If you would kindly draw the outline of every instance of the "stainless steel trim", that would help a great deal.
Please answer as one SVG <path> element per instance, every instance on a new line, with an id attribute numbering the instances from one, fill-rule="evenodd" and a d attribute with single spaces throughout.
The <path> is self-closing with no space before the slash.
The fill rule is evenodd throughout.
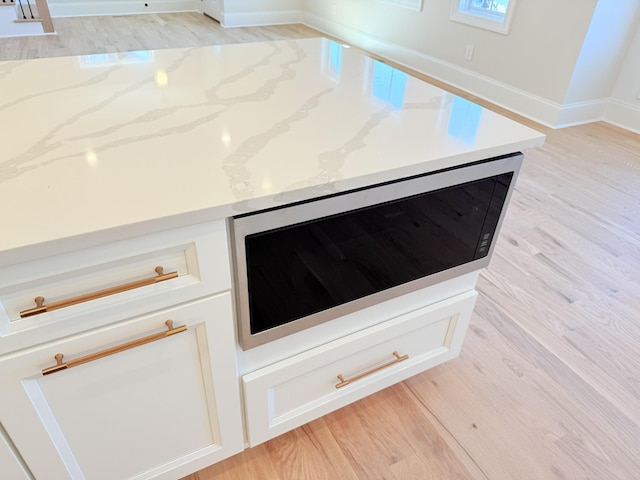
<path id="1" fill-rule="evenodd" d="M 515 172 L 505 200 L 505 205 L 508 205 L 523 158 L 520 152 L 510 156 L 418 177 L 341 194 L 326 198 L 231 219 L 229 226 L 234 264 L 235 287 L 239 341 L 244 350 L 252 348 L 370 306 L 453 278 L 488 266 L 496 241 L 492 241 L 488 255 L 468 263 L 337 306 L 254 335 L 250 334 L 248 286 L 246 271 L 246 255 L 244 237 L 252 234 L 292 225 L 410 196 L 508 172 Z M 503 208 L 494 235 L 495 240 L 504 219 L 506 208 Z"/>

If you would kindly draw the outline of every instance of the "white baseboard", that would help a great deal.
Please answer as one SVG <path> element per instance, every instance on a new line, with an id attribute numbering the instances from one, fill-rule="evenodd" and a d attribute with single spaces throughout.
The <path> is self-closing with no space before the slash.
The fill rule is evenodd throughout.
<path id="1" fill-rule="evenodd" d="M 138 1 L 128 0 L 101 0 L 97 1 L 53 1 L 49 3 L 52 18 L 63 17 L 86 16 L 115 15 L 200 11 L 200 2 L 196 0 L 142 0 Z M 301 11 L 297 10 L 223 13 L 221 25 L 225 27 L 241 27 L 301 23 Z"/>
<path id="2" fill-rule="evenodd" d="M 115 15 L 120 15 L 150 13 L 184 12 L 189 11 L 198 11 L 199 3 L 197 0 L 142 0 L 138 1 L 128 0 L 101 0 L 97 1 L 68 1 L 60 2 L 52 1 L 48 3 L 52 18 L 63 17 L 88 16 Z"/>
<path id="3" fill-rule="evenodd" d="M 275 25 L 301 23 L 301 10 L 294 10 L 273 11 L 251 12 L 224 13 L 221 24 L 226 28 L 237 27 L 245 27 L 271 25 Z"/>
<path id="4" fill-rule="evenodd" d="M 562 128 L 589 123 L 600 121 L 602 120 L 609 101 L 609 99 L 596 100 L 562 105 L 554 128 Z"/>
<path id="5" fill-rule="evenodd" d="M 604 114 L 604 121 L 639 134 L 640 134 L 640 107 L 614 99 L 610 99 Z"/>

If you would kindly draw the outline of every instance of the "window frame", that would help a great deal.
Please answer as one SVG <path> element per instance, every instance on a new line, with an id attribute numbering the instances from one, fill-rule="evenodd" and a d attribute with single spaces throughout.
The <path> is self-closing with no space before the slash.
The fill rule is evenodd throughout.
<path id="1" fill-rule="evenodd" d="M 452 0 L 452 5 L 451 9 L 450 20 L 485 29 L 506 35 L 509 33 L 510 25 L 517 0 L 509 0 L 504 16 L 502 20 L 497 16 L 493 19 L 491 14 L 484 11 L 478 10 L 470 5 L 474 0 Z"/>

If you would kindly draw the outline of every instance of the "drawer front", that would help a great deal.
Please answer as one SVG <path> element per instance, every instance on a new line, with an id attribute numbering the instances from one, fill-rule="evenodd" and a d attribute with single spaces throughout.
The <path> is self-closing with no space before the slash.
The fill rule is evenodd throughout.
<path id="1" fill-rule="evenodd" d="M 477 295 L 476 291 L 470 291 L 398 317 L 243 376 L 246 421 L 249 444 L 254 446 L 368 395 L 457 356 L 460 350 Z"/>
<path id="2" fill-rule="evenodd" d="M 37 479 L 177 479 L 243 450 L 242 419 L 236 369 L 231 294 L 227 292 L 178 307 L 130 320 L 48 344 L 0 360 L 3 394 L 0 400 L 0 423 Z M 53 368 L 59 363 L 65 368 Z M 59 361 L 53 357 L 63 354 Z"/>
<path id="3" fill-rule="evenodd" d="M 0 423 L 0 470 L 1 478 L 4 478 L 12 480 L 29 480 L 34 478 L 29 475 L 27 468 L 19 454 L 16 450 L 3 426 Z"/>
<path id="4" fill-rule="evenodd" d="M 50 258 L 4 268 L 0 273 L 0 355 L 84 330 L 101 326 L 114 321 L 230 289 L 231 284 L 225 221 L 217 221 L 146 236 Z M 35 301 L 36 297 L 44 297 L 43 311 L 39 312 Z"/>

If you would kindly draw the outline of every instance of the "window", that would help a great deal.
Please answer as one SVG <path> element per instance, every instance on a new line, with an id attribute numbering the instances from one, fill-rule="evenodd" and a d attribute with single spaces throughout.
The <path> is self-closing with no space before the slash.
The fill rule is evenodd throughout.
<path id="1" fill-rule="evenodd" d="M 450 19 L 455 21 L 498 32 L 507 35 L 511 18 L 515 5 L 516 0 L 453 0 Z"/>

